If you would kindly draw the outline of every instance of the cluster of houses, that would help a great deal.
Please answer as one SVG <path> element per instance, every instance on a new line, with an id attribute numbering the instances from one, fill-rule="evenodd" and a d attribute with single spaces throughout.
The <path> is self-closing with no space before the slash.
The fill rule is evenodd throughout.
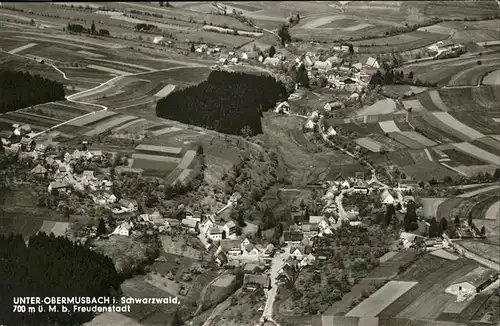
<path id="1" fill-rule="evenodd" d="M 450 40 L 443 40 L 429 46 L 426 48 L 434 54 L 434 59 L 442 59 L 452 57 L 456 57 L 466 52 L 466 47 L 462 44 L 456 44 Z"/>

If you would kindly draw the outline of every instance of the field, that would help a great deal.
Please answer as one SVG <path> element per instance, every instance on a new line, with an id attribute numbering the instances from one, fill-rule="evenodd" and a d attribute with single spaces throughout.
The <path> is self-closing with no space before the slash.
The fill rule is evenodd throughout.
<path id="1" fill-rule="evenodd" d="M 71 122 L 69 124 L 77 126 L 84 126 L 89 125 L 93 123 L 99 122 L 99 121 L 113 116 L 117 114 L 117 113 L 111 111 L 107 111 L 105 110 L 103 111 L 98 111 L 93 114 L 89 115 L 87 115 L 81 118 Z"/>
<path id="2" fill-rule="evenodd" d="M 496 245 L 485 243 L 475 240 L 464 240 L 459 242 L 459 244 L 469 251 L 497 263 L 500 263 L 500 248 L 498 244 Z"/>
<path id="3" fill-rule="evenodd" d="M 409 320 L 426 320 L 433 321 L 442 320 L 443 312 L 452 310 L 449 307 L 454 306 L 458 319 L 461 310 L 455 306 L 456 297 L 443 292 L 447 287 L 455 282 L 455 280 L 468 273 L 479 265 L 474 261 L 461 258 L 454 260 L 445 259 L 427 254 L 403 273 L 395 279 L 399 281 L 414 282 L 419 282 L 393 302 L 378 315 L 379 319 L 379 323 L 392 318 L 399 318 Z M 459 307 L 463 309 L 467 308 L 466 307 Z"/>
<path id="4" fill-rule="evenodd" d="M 500 155 L 500 142 L 489 137 L 485 137 L 470 143 L 474 144 L 473 145 L 496 155 Z"/>
<path id="5" fill-rule="evenodd" d="M 447 155 L 448 155 L 449 159 L 462 165 L 469 166 L 480 165 L 484 165 L 484 162 L 474 157 L 467 155 L 467 153 L 458 151 L 459 150 L 453 149 L 449 149 L 451 150 L 443 150 L 443 152 Z"/>
<path id="6" fill-rule="evenodd" d="M 114 115 L 113 118 L 108 121 L 103 122 L 93 126 L 94 129 L 83 134 L 86 136 L 93 136 L 98 135 L 107 131 L 113 128 L 130 121 L 133 120 L 137 119 L 137 117 L 131 116 Z"/>
<path id="7" fill-rule="evenodd" d="M 375 317 L 383 310 L 418 283 L 419 282 L 409 282 L 395 281 L 391 281 L 380 289 L 372 295 L 346 314 L 346 316 L 355 317 Z"/>
<path id="8" fill-rule="evenodd" d="M 390 121 L 385 121 L 379 122 L 379 124 L 384 133 L 399 132 L 401 131 L 398 126 L 397 126 L 393 120 L 388 120 Z"/>
<path id="9" fill-rule="evenodd" d="M 472 128 L 478 132 L 484 134 L 493 134 L 498 131 L 499 124 L 495 122 L 492 118 L 484 114 L 477 114 L 473 112 L 459 111 L 449 113 L 458 120 L 465 122 L 471 128 Z"/>
<path id="10" fill-rule="evenodd" d="M 425 115 L 425 112 L 415 113 L 412 112 L 409 116 L 409 120 L 411 124 L 415 127 L 418 132 L 427 138 L 440 143 L 444 143 L 457 142 L 461 139 L 444 131 L 438 127 L 436 127 L 426 120 L 432 119 L 435 124 L 435 120 L 431 117 Z"/>
<path id="11" fill-rule="evenodd" d="M 418 149 L 425 148 L 426 146 L 410 138 L 406 137 L 403 133 L 396 132 L 392 132 L 390 133 L 389 134 L 389 138 L 390 137 L 397 141 L 406 147 L 410 148 L 411 149 Z"/>
<path id="12" fill-rule="evenodd" d="M 355 140 L 356 143 L 361 146 L 367 149 L 372 152 L 379 152 L 383 149 L 383 145 L 380 143 L 374 140 L 367 137 L 363 137 Z"/>
<path id="13" fill-rule="evenodd" d="M 65 225 L 67 225 L 67 219 L 57 212 L 37 206 L 37 192 L 26 185 L 18 185 L 9 190 L 2 190 L 0 193 L 0 233 L 7 234 L 11 232 L 20 233 L 26 238 L 37 233 L 44 224 L 48 230 L 59 233 L 64 231 Z"/>
<path id="14" fill-rule="evenodd" d="M 422 213 L 425 217 L 429 218 L 436 217 L 439 206 L 445 201 L 446 201 L 446 198 L 421 198 L 423 211 Z"/>
<path id="15" fill-rule="evenodd" d="M 457 143 L 453 144 L 453 146 L 460 151 L 470 155 L 476 158 L 490 164 L 496 165 L 500 165 L 500 156 L 493 154 L 482 149 L 476 146 L 469 143 Z"/>
<path id="16" fill-rule="evenodd" d="M 429 161 L 425 163 L 423 162 L 411 165 L 402 166 L 400 169 L 407 175 L 417 180 L 428 181 L 432 179 L 439 180 L 443 180 L 447 176 L 455 178 L 459 175 L 455 172 L 450 170 L 444 167 L 440 164 L 434 161 Z"/>
<path id="17" fill-rule="evenodd" d="M 414 131 L 405 131 L 407 132 L 402 132 L 403 135 L 408 138 L 412 140 L 421 144 L 422 146 L 427 147 L 431 147 L 436 145 L 436 142 L 433 141 L 418 133 Z"/>
<path id="18" fill-rule="evenodd" d="M 386 100 L 381 100 L 370 106 L 362 109 L 362 110 L 358 112 L 358 116 L 371 115 L 386 114 L 394 112 L 396 109 L 396 103 L 391 99 L 384 99 Z"/>

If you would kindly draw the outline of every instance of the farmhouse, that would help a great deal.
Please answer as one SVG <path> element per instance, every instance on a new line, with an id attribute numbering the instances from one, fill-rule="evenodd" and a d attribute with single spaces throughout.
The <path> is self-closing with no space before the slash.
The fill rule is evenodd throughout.
<path id="1" fill-rule="evenodd" d="M 60 191 L 65 192 L 69 191 L 70 185 L 65 182 L 58 181 L 54 181 L 50 183 L 48 187 L 48 192 L 50 193 L 54 190 L 60 192 Z"/>
<path id="2" fill-rule="evenodd" d="M 305 123 L 304 128 L 304 129 L 310 131 L 314 130 L 315 125 L 313 121 L 311 120 L 309 120 Z"/>
<path id="3" fill-rule="evenodd" d="M 235 64 L 239 62 L 237 61 L 239 61 L 237 57 L 233 57 L 232 59 L 231 57 L 231 63 Z"/>
<path id="4" fill-rule="evenodd" d="M 370 57 L 369 57 L 366 62 L 366 66 L 378 69 L 379 67 L 380 69 L 380 65 L 376 58 Z"/>
<path id="5" fill-rule="evenodd" d="M 336 130 L 331 126 L 330 126 L 327 131 L 327 136 L 330 137 L 336 136 L 337 134 Z"/>
<path id="6" fill-rule="evenodd" d="M 275 249 L 274 245 L 270 243 L 271 244 L 268 244 L 266 248 L 264 250 L 264 256 L 266 257 L 270 257 L 274 254 L 275 250 Z"/>
<path id="7" fill-rule="evenodd" d="M 286 101 L 279 103 L 276 107 L 275 112 L 280 113 L 288 113 L 290 109 L 290 106 L 287 101 Z"/>
<path id="8" fill-rule="evenodd" d="M 267 275 L 260 275 L 246 274 L 244 275 L 243 286 L 245 290 L 255 291 L 257 288 L 268 289 L 271 285 L 270 277 Z"/>
<path id="9" fill-rule="evenodd" d="M 224 239 L 220 241 L 220 244 L 221 250 L 230 256 L 237 256 L 241 255 L 242 251 L 241 246 L 241 241 L 239 240 L 232 240 Z"/>
<path id="10" fill-rule="evenodd" d="M 26 151 L 32 151 L 35 149 L 36 143 L 32 138 L 26 136 L 22 138 L 20 142 L 21 146 L 22 149 Z"/>
<path id="11" fill-rule="evenodd" d="M 301 227 L 301 231 L 302 231 L 305 238 L 305 239 L 309 239 L 318 235 L 319 233 L 319 226 L 316 224 L 302 224 Z"/>
<path id="12" fill-rule="evenodd" d="M 296 273 L 297 267 L 298 269 L 298 265 L 295 261 L 295 265 L 290 264 L 287 262 L 281 269 L 276 279 L 276 283 L 281 284 L 292 283 L 295 279 Z M 297 266 L 296 269 L 292 266 Z"/>
<path id="13" fill-rule="evenodd" d="M 341 58 L 337 58 L 339 57 L 335 55 L 333 56 L 332 56 L 326 59 L 325 61 L 329 62 L 332 66 L 335 65 L 341 64 L 342 60 Z"/>
<path id="14" fill-rule="evenodd" d="M 334 102 L 329 102 L 324 105 L 324 110 L 328 112 L 332 110 L 341 109 L 343 106 L 342 102 L 338 101 L 332 101 Z"/>
<path id="15" fill-rule="evenodd" d="M 207 215 L 204 220 L 200 223 L 200 229 L 201 229 L 203 233 L 207 233 L 209 229 L 215 226 L 215 220 L 213 216 L 211 215 Z M 222 233 L 221 234 L 222 236 Z"/>
<path id="16" fill-rule="evenodd" d="M 405 181 L 401 181 L 398 183 L 398 187 L 397 190 L 402 191 L 409 191 L 420 188 L 420 187 L 417 181 L 413 180 L 403 180 Z"/>
<path id="17" fill-rule="evenodd" d="M 134 225 L 130 222 L 124 222 L 116 227 L 116 229 L 111 233 L 114 235 L 129 236 L 130 234 L 131 229 L 133 226 Z"/>
<path id="18" fill-rule="evenodd" d="M 124 211 L 129 212 L 133 212 L 137 211 L 137 203 L 134 199 L 130 201 L 122 198 L 122 199 L 119 200 L 118 203 L 122 208 Z"/>
<path id="19" fill-rule="evenodd" d="M 362 63 L 359 62 L 351 66 L 351 70 L 353 70 L 357 72 L 361 71 L 362 67 Z"/>
<path id="20" fill-rule="evenodd" d="M 246 274 L 258 274 L 263 272 L 264 270 L 264 265 L 255 263 L 249 263 L 245 265 L 243 271 Z"/>
<path id="21" fill-rule="evenodd" d="M 395 200 L 394 198 L 386 188 L 382 193 L 381 196 L 381 200 L 382 204 L 390 205 L 394 204 Z"/>
<path id="22" fill-rule="evenodd" d="M 181 225 L 191 231 L 196 232 L 198 231 L 198 224 L 199 224 L 197 220 L 190 218 L 185 218 L 181 220 Z"/>
<path id="23" fill-rule="evenodd" d="M 222 231 L 222 237 L 224 238 L 228 237 L 230 238 L 236 235 L 236 225 L 234 221 L 229 221 L 223 226 Z"/>
<path id="24" fill-rule="evenodd" d="M 208 231 L 208 237 L 213 241 L 218 241 L 222 240 L 223 236 L 223 232 L 221 228 L 217 227 L 211 227 Z"/>
<path id="25" fill-rule="evenodd" d="M 312 248 L 309 246 L 300 246 L 296 247 L 291 247 L 290 250 L 290 256 L 297 260 L 302 260 L 304 257 L 312 252 Z"/>
<path id="26" fill-rule="evenodd" d="M 248 255 L 257 255 L 261 253 L 262 251 L 259 247 L 251 243 L 245 247 L 244 253 Z"/>
<path id="27" fill-rule="evenodd" d="M 324 216 L 310 216 L 309 219 L 309 224 L 314 224 L 319 226 L 319 228 L 323 229 L 328 228 L 329 225 Z"/>

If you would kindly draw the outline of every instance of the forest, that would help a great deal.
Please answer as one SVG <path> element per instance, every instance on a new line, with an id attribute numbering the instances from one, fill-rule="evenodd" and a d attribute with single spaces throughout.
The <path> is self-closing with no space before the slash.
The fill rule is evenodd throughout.
<path id="1" fill-rule="evenodd" d="M 113 296 L 118 294 L 121 278 L 116 271 L 111 259 L 62 237 L 40 233 L 31 237 L 27 246 L 21 234 L 5 236 L 0 235 L 0 291 L 0 313 L 2 325 L 79 325 L 92 319 L 92 313 L 57 313 L 48 311 L 48 307 L 44 305 L 45 311 L 40 313 L 25 313 L 13 312 L 13 298 L 25 296 L 34 297 L 86 297 Z"/>
<path id="2" fill-rule="evenodd" d="M 207 80 L 197 85 L 178 91 L 174 91 L 166 97 L 159 100 L 156 107 L 156 114 L 160 117 L 206 128 L 229 134 L 251 136 L 262 133 L 261 117 L 263 111 L 274 107 L 277 101 L 286 99 L 288 95 L 284 85 L 271 76 L 240 73 L 232 73 L 224 71 L 212 71 Z"/>
<path id="3" fill-rule="evenodd" d="M 64 87 L 61 83 L 49 80 L 38 75 L 32 75 L 26 72 L 20 72 L 2 69 L 0 72 L 0 113 L 4 113 L 39 104 L 55 101 L 63 100 L 65 96 Z"/>

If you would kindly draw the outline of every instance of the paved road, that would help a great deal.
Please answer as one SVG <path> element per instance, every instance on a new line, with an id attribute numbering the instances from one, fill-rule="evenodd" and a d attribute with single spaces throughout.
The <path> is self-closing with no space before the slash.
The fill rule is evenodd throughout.
<path id="1" fill-rule="evenodd" d="M 278 286 L 276 283 L 277 276 L 279 271 L 289 256 L 289 248 L 286 248 L 286 253 L 277 253 L 273 258 L 271 264 L 270 276 L 271 282 L 271 288 L 265 292 L 267 297 L 266 302 L 261 320 L 262 321 L 272 319 L 273 313 L 273 305 L 276 298 Z"/>

